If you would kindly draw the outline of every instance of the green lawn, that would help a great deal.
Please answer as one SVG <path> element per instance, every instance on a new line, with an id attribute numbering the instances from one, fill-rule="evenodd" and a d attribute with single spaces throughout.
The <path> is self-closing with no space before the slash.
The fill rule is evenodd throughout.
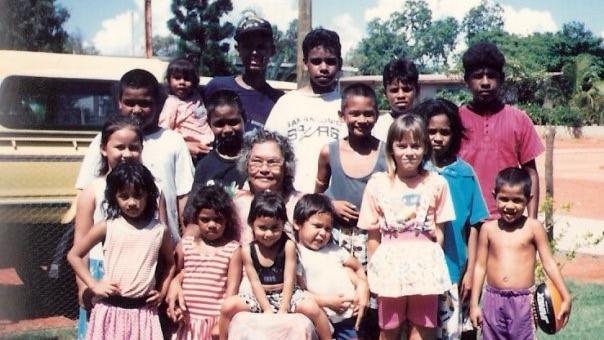
<path id="1" fill-rule="evenodd" d="M 537 335 L 540 340 L 550 339 L 553 340 L 597 340 L 604 339 L 604 285 L 590 284 L 578 284 L 571 281 L 567 283 L 573 297 L 573 308 L 570 320 L 567 326 L 560 333 L 553 335 L 549 335 L 539 331 Z M 15 334 L 0 336 L 1 340 L 48 340 L 52 339 L 63 340 L 72 340 L 75 336 L 75 330 L 71 329 L 55 329 L 51 330 L 40 330 Z"/>

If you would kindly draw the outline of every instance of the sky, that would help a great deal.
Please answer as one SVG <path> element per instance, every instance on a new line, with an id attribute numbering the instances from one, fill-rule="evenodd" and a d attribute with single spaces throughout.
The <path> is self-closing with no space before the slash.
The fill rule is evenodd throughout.
<path id="1" fill-rule="evenodd" d="M 58 0 L 57 2 L 68 10 L 71 16 L 64 27 L 71 34 L 79 34 L 86 44 L 93 45 L 103 55 L 144 56 L 144 0 L 110 0 L 106 1 L 90 0 Z M 604 37 L 604 22 L 601 18 L 604 7 L 602 0 L 581 0 L 577 1 L 559 0 L 501 0 L 496 2 L 504 8 L 504 29 L 511 33 L 526 35 L 535 32 L 555 32 L 562 28 L 563 24 L 573 21 L 583 22 L 595 35 Z M 344 55 L 364 37 L 366 24 L 374 18 L 387 19 L 390 13 L 402 9 L 403 0 L 314 0 L 312 8 L 312 27 L 321 26 L 339 33 L 342 45 Z M 223 19 L 236 25 L 242 12 L 248 9 L 252 9 L 283 31 L 287 29 L 289 23 L 297 17 L 298 0 L 232 0 L 234 9 Z M 425 0 L 432 11 L 433 21 L 450 15 L 460 22 L 469 9 L 479 4 L 481 0 Z M 165 22 L 174 16 L 169 8 L 173 0 L 152 0 L 152 34 L 165 36 L 170 34 Z"/>

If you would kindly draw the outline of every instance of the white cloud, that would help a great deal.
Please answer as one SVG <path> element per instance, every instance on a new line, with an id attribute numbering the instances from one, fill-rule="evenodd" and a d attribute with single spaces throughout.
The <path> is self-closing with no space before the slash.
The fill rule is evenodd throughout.
<path id="1" fill-rule="evenodd" d="M 233 10 L 223 19 L 232 23 L 236 26 L 241 18 L 241 13 L 246 10 L 253 10 L 261 17 L 271 22 L 272 25 L 276 25 L 280 31 L 286 31 L 290 22 L 298 17 L 298 2 L 293 0 L 265 0 L 261 1 L 255 0 L 233 0 Z"/>
<path id="2" fill-rule="evenodd" d="M 137 30 L 136 28 L 141 22 L 141 14 L 129 11 L 120 13 L 113 17 L 103 21 L 101 30 L 95 34 L 92 40 L 95 47 L 104 55 L 132 55 L 134 50 L 134 55 L 141 55 L 140 51 L 141 41 L 144 43 L 144 37 L 137 38 L 138 34 L 133 35 L 133 27 L 136 34 Z M 133 36 L 135 41 L 131 41 Z"/>
<path id="3" fill-rule="evenodd" d="M 525 7 L 518 9 L 508 5 L 502 5 L 504 22 L 504 29 L 511 33 L 526 35 L 535 32 L 555 31 L 557 28 L 556 24 L 550 12 L 530 9 Z M 453 17 L 461 23 L 464 17 L 471 8 L 479 5 L 482 0 L 425 0 L 432 12 L 432 19 L 441 19 L 445 17 Z M 384 20 L 388 18 L 392 12 L 402 10 L 401 0 L 377 0 L 377 4 L 373 7 L 365 10 L 364 17 L 368 21 L 376 17 Z"/>
<path id="4" fill-rule="evenodd" d="M 378 18 L 384 20 L 388 18 L 392 12 L 396 11 L 400 11 L 404 6 L 400 0 L 377 0 L 377 4 L 373 7 L 369 8 L 364 11 L 364 18 L 367 23 L 375 18 Z"/>
<path id="5" fill-rule="evenodd" d="M 446 17 L 453 17 L 460 21 L 469 9 L 479 4 L 481 0 L 425 0 L 432 13 L 432 19 L 440 19 Z M 365 20 L 369 21 L 377 17 L 383 20 L 388 19 L 391 13 L 397 11 L 401 11 L 404 7 L 404 2 L 397 0 L 377 0 L 377 4 L 373 7 L 365 10 L 364 15 Z"/>
<path id="6" fill-rule="evenodd" d="M 132 11 L 128 11 L 116 14 L 114 17 L 103 20 L 101 30 L 94 35 L 92 42 L 102 55 L 106 55 L 143 56 L 145 43 L 144 10 L 144 1 L 139 1 L 133 0 L 134 7 Z M 152 14 L 152 35 L 159 35 L 164 36 L 170 34 L 166 24 L 167 20 L 173 16 L 170 9 L 171 0 L 154 0 L 152 3 L 151 16 Z"/>
<path id="7" fill-rule="evenodd" d="M 336 16 L 332 18 L 333 27 L 329 27 L 329 25 L 325 25 L 325 28 L 334 30 L 334 31 L 338 32 L 342 46 L 342 56 L 346 56 L 346 55 L 352 48 L 356 46 L 358 42 L 362 39 L 364 33 L 361 29 L 360 25 L 358 25 L 350 14 L 342 14 Z"/>
<path id="8" fill-rule="evenodd" d="M 432 11 L 432 15 L 433 19 L 441 19 L 447 17 L 452 17 L 461 22 L 466 14 L 471 8 L 479 5 L 481 0 L 427 0 L 428 5 Z"/>
<path id="9" fill-rule="evenodd" d="M 508 32 L 525 36 L 535 32 L 551 32 L 557 30 L 557 26 L 550 12 L 545 11 L 541 11 L 525 8 L 516 9 L 506 5 L 503 5 L 504 13 L 504 29 Z"/>
<path id="10" fill-rule="evenodd" d="M 171 34 L 171 33 L 167 27 L 167 21 L 173 17 L 173 13 L 171 12 L 170 8 L 172 1 L 170 0 L 154 0 L 150 3 L 152 3 L 152 34 L 153 36 L 157 35 L 164 36 Z M 137 11 L 141 14 L 141 18 L 144 14 L 144 1 L 137 0 L 133 0 L 136 5 Z M 143 29 L 144 32 L 144 26 Z"/>
<path id="11" fill-rule="evenodd" d="M 133 11 L 122 12 L 102 22 L 102 29 L 96 33 L 92 41 L 95 47 L 104 55 L 133 55 L 144 56 L 144 1 L 133 0 L 134 6 Z M 232 22 L 235 26 L 240 19 L 241 13 L 245 10 L 252 9 L 260 16 L 268 19 L 272 24 L 277 26 L 281 31 L 287 30 L 290 22 L 297 18 L 297 3 L 293 0 L 265 0 L 260 2 L 252 0 L 234 0 L 233 5 L 233 10 L 221 20 Z M 171 34 L 165 23 L 174 16 L 170 9 L 171 0 L 153 0 L 152 5 L 152 35 L 165 36 Z M 132 40 L 134 35 L 134 43 Z"/>

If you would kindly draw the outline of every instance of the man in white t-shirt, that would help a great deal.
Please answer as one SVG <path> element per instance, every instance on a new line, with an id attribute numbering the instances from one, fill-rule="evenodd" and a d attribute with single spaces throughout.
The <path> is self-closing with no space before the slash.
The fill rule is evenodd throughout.
<path id="1" fill-rule="evenodd" d="M 319 153 L 323 145 L 346 136 L 347 128 L 338 115 L 341 103 L 340 94 L 337 90 L 337 77 L 342 65 L 341 46 L 338 34 L 329 30 L 318 28 L 308 33 L 303 42 L 303 61 L 309 76 L 310 84 L 297 90 L 287 93 L 278 100 L 272 110 L 265 124 L 266 129 L 278 132 L 286 136 L 294 149 L 297 159 L 297 164 L 294 184 L 296 189 L 302 192 L 313 193 L 317 174 Z"/>
<path id="2" fill-rule="evenodd" d="M 141 69 L 134 69 L 124 74 L 120 81 L 119 107 L 122 115 L 131 115 L 138 118 L 145 135 L 143 144 L 142 159 L 143 164 L 150 170 L 164 195 L 166 202 L 168 225 L 174 244 L 180 239 L 179 226 L 179 215 L 183 209 L 193 182 L 194 168 L 186 145 L 183 138 L 176 132 L 162 128 L 158 126 L 159 102 L 159 85 L 155 77 L 150 73 Z M 81 191 L 95 178 L 99 177 L 99 167 L 101 163 L 100 144 L 100 132 L 92 141 L 82 163 L 75 187 Z"/>

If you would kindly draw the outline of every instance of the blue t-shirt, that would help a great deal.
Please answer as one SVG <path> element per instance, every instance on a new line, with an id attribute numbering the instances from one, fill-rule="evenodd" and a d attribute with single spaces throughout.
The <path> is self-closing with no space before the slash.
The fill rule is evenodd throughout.
<path id="1" fill-rule="evenodd" d="M 206 184 L 210 181 L 223 185 L 225 188 L 240 189 L 244 186 L 247 178 L 246 174 L 240 172 L 237 167 L 237 159 L 225 159 L 219 156 L 216 150 L 212 150 L 205 156 L 201 160 L 197 162 L 195 172 L 193 186 L 194 190 L 199 187 Z"/>
<path id="2" fill-rule="evenodd" d="M 461 277 L 465 270 L 467 261 L 467 237 L 470 226 L 488 218 L 489 214 L 476 176 L 473 169 L 468 163 L 457 157 L 455 162 L 443 168 L 438 168 L 429 162 L 426 165 L 426 169 L 437 172 L 445 178 L 449 186 L 452 200 L 455 212 L 456 219 L 445 224 L 444 229 L 444 239 L 443 248 L 445 257 L 451 280 L 454 283 L 459 283 Z"/>
<path id="3" fill-rule="evenodd" d="M 233 76 L 224 76 L 222 77 L 214 77 L 204 88 L 204 97 L 206 102 L 212 94 L 219 90 L 230 90 L 235 92 L 240 98 L 247 117 L 245 124 L 245 133 L 259 128 L 263 128 L 267 118 L 275 103 L 285 92 L 272 88 L 269 84 L 257 89 L 248 89 L 244 88 L 238 84 Z"/>

